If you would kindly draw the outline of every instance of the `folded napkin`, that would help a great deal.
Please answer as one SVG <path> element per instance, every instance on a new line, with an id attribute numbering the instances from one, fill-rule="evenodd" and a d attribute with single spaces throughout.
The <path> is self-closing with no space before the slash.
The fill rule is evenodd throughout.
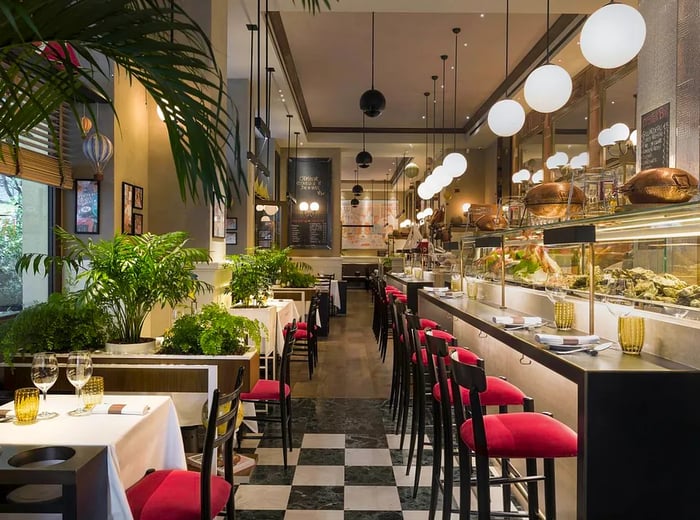
<path id="1" fill-rule="evenodd" d="M 91 410 L 93 414 L 110 414 L 133 415 L 145 415 L 150 411 L 150 407 L 147 405 L 137 406 L 139 405 L 130 405 L 122 403 L 103 403 L 94 406 Z"/>
<path id="2" fill-rule="evenodd" d="M 0 419 L 10 418 L 14 418 L 15 414 L 14 410 L 7 410 L 4 409 L 0 410 Z"/>
<path id="3" fill-rule="evenodd" d="M 600 340 L 599 336 L 595 335 L 569 336 L 546 334 L 535 334 L 535 338 L 538 342 L 549 345 L 584 345 L 598 342 Z"/>
<path id="4" fill-rule="evenodd" d="M 538 325 L 542 324 L 542 318 L 534 316 L 533 317 L 527 316 L 493 316 L 493 320 L 495 324 L 512 325 Z"/>

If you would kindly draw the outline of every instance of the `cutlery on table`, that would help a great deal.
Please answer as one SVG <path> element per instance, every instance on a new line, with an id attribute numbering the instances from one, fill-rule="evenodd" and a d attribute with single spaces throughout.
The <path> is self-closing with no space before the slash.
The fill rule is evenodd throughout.
<path id="1" fill-rule="evenodd" d="M 571 350 L 561 352 L 557 352 L 557 354 L 562 355 L 567 355 L 582 352 L 584 352 L 592 356 L 597 356 L 599 352 L 607 349 L 612 346 L 612 342 L 606 342 L 598 345 L 592 346 L 587 346 Z"/>

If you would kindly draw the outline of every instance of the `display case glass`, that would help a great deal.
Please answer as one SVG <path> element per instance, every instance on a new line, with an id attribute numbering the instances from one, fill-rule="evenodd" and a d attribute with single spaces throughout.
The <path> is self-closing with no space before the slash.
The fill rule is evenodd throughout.
<path id="1" fill-rule="evenodd" d="M 506 283 L 525 285 L 543 289 L 549 277 L 555 274 L 564 281 L 570 293 L 582 296 L 589 295 L 590 264 L 592 259 L 595 297 L 602 300 L 613 293 L 633 302 L 637 307 L 680 318 L 700 319 L 700 202 L 689 202 L 625 212 L 553 224 L 506 230 L 498 233 L 463 240 L 461 246 L 462 263 L 464 274 L 477 273 L 489 280 L 500 281 L 504 271 Z M 572 236 L 571 242 L 545 246 L 544 233 L 548 230 L 587 225 L 595 229 L 594 242 L 589 245 Z M 504 242 L 502 247 L 494 246 L 493 237 Z"/>

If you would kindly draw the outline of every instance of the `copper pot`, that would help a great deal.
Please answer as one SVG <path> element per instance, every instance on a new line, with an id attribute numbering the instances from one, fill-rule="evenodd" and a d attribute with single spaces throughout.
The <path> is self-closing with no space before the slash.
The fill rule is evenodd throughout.
<path id="1" fill-rule="evenodd" d="M 631 203 L 635 204 L 652 203 L 670 203 L 685 202 L 691 199 L 698 189 L 698 180 L 686 171 L 675 168 L 656 168 L 640 172 L 635 175 L 619 188 L 619 192 L 624 193 Z"/>
<path id="2" fill-rule="evenodd" d="M 480 230 L 485 231 L 494 231 L 499 230 L 506 229 L 508 225 L 508 222 L 502 214 L 497 215 L 484 215 L 477 219 L 475 223 L 476 227 Z"/>
<path id="3" fill-rule="evenodd" d="M 547 218 L 562 218 L 566 216 L 569 196 L 571 186 L 569 182 L 549 182 L 535 186 L 528 191 L 525 197 L 525 203 L 528 211 L 535 216 Z M 583 190 L 574 185 L 569 213 L 571 215 L 582 213 L 585 198 Z"/>

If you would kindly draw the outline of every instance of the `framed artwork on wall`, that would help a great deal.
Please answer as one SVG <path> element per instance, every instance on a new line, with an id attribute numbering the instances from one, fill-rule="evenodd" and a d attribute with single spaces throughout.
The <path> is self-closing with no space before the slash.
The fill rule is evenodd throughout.
<path id="1" fill-rule="evenodd" d="M 87 234 L 99 234 L 99 181 L 95 180 L 75 180 L 76 203 L 75 210 L 75 232 Z"/>
<path id="2" fill-rule="evenodd" d="M 226 235 L 225 239 L 225 243 L 229 245 L 237 245 L 237 232 L 227 232 Z"/>
<path id="3" fill-rule="evenodd" d="M 233 217 L 231 218 L 227 218 L 226 221 L 226 230 L 237 231 L 237 217 Z"/>
<path id="4" fill-rule="evenodd" d="M 142 235 L 143 233 L 143 215 L 141 214 L 134 214 L 133 217 L 133 234 L 136 235 Z"/>
<path id="5" fill-rule="evenodd" d="M 135 209 L 143 209 L 144 188 L 139 186 L 134 186 L 133 207 Z"/>
<path id="6" fill-rule="evenodd" d="M 133 234 L 133 215 L 134 185 L 122 181 L 122 234 Z"/>
<path id="7" fill-rule="evenodd" d="M 226 220 L 224 206 L 216 201 L 212 202 L 212 236 L 215 238 L 225 238 L 225 230 Z"/>

